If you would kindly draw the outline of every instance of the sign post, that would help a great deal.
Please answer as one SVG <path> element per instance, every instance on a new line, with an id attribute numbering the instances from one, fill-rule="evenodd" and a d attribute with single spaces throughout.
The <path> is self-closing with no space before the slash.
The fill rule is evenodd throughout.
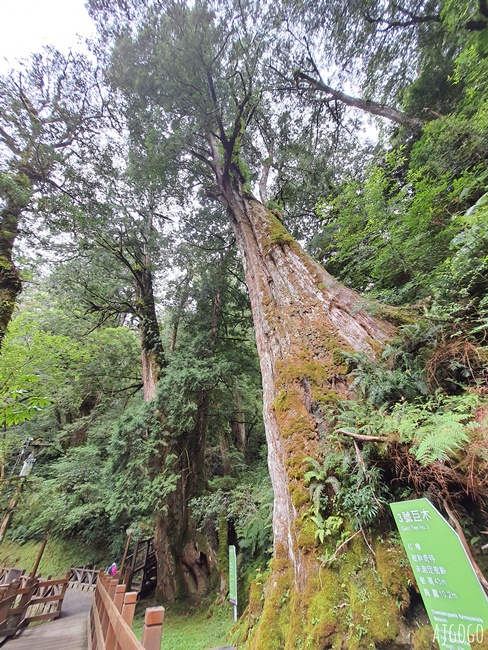
<path id="1" fill-rule="evenodd" d="M 471 643 L 481 642 L 488 627 L 488 599 L 481 586 L 459 537 L 428 499 L 422 499 L 399 502 L 390 504 L 403 544 L 431 623 L 434 630 L 434 637 L 442 650 L 467 650 L 471 648 Z"/>
<path id="2" fill-rule="evenodd" d="M 234 545 L 229 545 L 229 598 L 230 602 L 234 607 L 234 622 L 237 622 L 237 568 L 236 553 L 236 549 Z"/>

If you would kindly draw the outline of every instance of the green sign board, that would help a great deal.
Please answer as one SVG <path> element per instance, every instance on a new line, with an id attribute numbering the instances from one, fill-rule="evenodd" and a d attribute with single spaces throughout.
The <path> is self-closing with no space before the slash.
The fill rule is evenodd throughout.
<path id="1" fill-rule="evenodd" d="M 236 552 L 236 548 L 232 544 L 229 548 L 229 599 L 231 604 L 237 605 L 237 571 Z"/>
<path id="2" fill-rule="evenodd" d="M 481 642 L 488 627 L 488 599 L 480 584 L 464 548 L 457 534 L 427 498 L 390 504 L 398 529 L 428 614 L 437 641 L 441 649 L 452 650 L 466 650 L 471 648 L 471 643 Z"/>

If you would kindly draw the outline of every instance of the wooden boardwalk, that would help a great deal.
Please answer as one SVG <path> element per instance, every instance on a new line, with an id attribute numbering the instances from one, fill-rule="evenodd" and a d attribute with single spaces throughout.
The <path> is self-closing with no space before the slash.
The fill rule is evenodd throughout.
<path id="1" fill-rule="evenodd" d="M 6 642 L 4 647 L 8 650 L 88 650 L 88 615 L 92 600 L 92 594 L 74 589 L 69 589 L 64 600 L 60 618 L 54 621 L 31 626 L 23 630 L 19 636 Z"/>
<path id="2" fill-rule="evenodd" d="M 24 630 L 19 637 L 9 640 L 4 646 L 9 650 L 87 650 L 88 644 L 88 614 L 78 614 L 72 616 L 30 627 Z"/>

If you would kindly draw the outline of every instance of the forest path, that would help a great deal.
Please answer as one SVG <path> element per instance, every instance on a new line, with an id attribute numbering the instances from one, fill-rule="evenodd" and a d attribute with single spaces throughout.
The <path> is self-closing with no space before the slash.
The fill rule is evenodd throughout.
<path id="1" fill-rule="evenodd" d="M 19 637 L 9 640 L 5 646 L 10 650 L 86 650 L 88 643 L 88 613 L 90 609 L 93 595 L 76 589 L 68 589 L 63 604 L 60 619 L 26 628 Z"/>

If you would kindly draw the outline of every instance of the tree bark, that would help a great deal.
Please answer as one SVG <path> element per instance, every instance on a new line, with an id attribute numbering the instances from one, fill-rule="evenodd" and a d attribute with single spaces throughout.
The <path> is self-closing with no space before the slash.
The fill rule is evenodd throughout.
<path id="1" fill-rule="evenodd" d="M 182 314 L 188 300 L 190 283 L 192 278 L 191 274 L 187 271 L 183 285 L 182 291 L 180 297 L 178 307 L 174 316 L 172 331 L 172 336 L 169 351 L 171 355 L 174 353 L 176 346 L 180 321 Z"/>
<path id="2" fill-rule="evenodd" d="M 250 297 L 263 382 L 264 418 L 268 447 L 269 468 L 275 495 L 273 523 L 275 553 L 283 550 L 296 567 L 295 576 L 298 585 L 302 575 L 302 555 L 298 546 L 295 523 L 297 512 L 290 495 L 298 456 L 302 458 L 316 454 L 320 427 L 314 408 L 320 391 L 338 396 L 347 396 L 347 384 L 334 360 L 334 352 L 342 350 L 363 352 L 373 358 L 376 349 L 392 336 L 394 329 L 389 323 L 383 322 L 368 313 L 366 301 L 334 279 L 295 242 L 275 216 L 256 199 L 246 194 L 227 179 L 221 178 L 221 190 L 227 204 L 230 218 L 242 258 Z M 294 406 L 295 413 L 282 412 L 276 403 L 277 399 L 286 399 L 288 393 L 293 393 L 293 400 L 301 400 Z M 291 420 L 295 420 L 301 425 L 295 428 Z M 291 435 L 286 429 L 291 426 Z"/>
<path id="3" fill-rule="evenodd" d="M 18 233 L 20 217 L 28 201 L 27 197 L 21 193 L 20 186 L 17 197 L 11 192 L 7 192 L 5 197 L 6 205 L 1 211 L 0 234 L 0 349 L 2 344 L 15 307 L 16 300 L 22 290 L 22 283 L 18 270 L 15 265 L 12 256 L 14 243 Z"/>
<path id="4" fill-rule="evenodd" d="M 171 604 L 178 598 L 187 597 L 200 599 L 209 593 L 212 573 L 217 572 L 217 556 L 205 534 L 198 535 L 192 525 L 188 505 L 190 500 L 201 493 L 205 485 L 205 454 L 211 394 L 209 390 L 204 388 L 197 394 L 197 408 L 193 429 L 187 433 L 180 433 L 173 444 L 162 451 L 162 459 L 170 453 L 176 457 L 173 471 L 179 476 L 176 490 L 165 499 L 165 513 L 156 517 L 155 546 L 158 564 L 158 595 L 164 603 Z M 217 288 L 212 303 L 212 313 L 210 325 L 208 355 L 212 356 L 215 352 L 221 309 L 221 291 Z"/>
<path id="5" fill-rule="evenodd" d="M 136 310 L 139 320 L 139 329 L 141 344 L 143 395 L 144 401 L 150 401 L 155 397 L 157 384 L 162 370 L 166 366 L 166 361 L 159 330 L 156 312 L 151 270 L 147 266 L 137 273 L 136 292 Z"/>
<path id="6" fill-rule="evenodd" d="M 235 168 L 226 178 L 216 157 L 215 166 L 222 196 L 226 203 L 244 266 L 252 310 L 263 383 L 263 413 L 268 449 L 268 465 L 274 493 L 273 529 L 274 539 L 274 564 L 266 589 L 261 624 L 254 625 L 252 643 L 247 647 L 255 649 L 296 647 L 297 637 L 291 632 L 281 639 L 276 628 L 276 603 L 287 594 L 296 607 L 288 615 L 297 620 L 306 615 L 307 607 L 304 600 L 318 593 L 317 575 L 320 568 L 313 533 L 306 538 L 301 535 L 311 505 L 304 476 L 309 467 L 304 459 L 308 457 L 320 458 L 330 425 L 321 406 L 342 400 L 350 396 L 342 352 L 360 352 L 372 358 L 394 332 L 394 327 L 369 313 L 366 301 L 334 279 L 299 246 L 272 213 L 245 191 Z"/>
<path id="7" fill-rule="evenodd" d="M 231 427 L 233 442 L 235 446 L 240 452 L 244 454 L 246 450 L 247 437 L 246 422 L 242 394 L 239 388 L 237 386 L 234 392 L 236 408 L 235 409 L 235 419 L 231 421 Z"/>

